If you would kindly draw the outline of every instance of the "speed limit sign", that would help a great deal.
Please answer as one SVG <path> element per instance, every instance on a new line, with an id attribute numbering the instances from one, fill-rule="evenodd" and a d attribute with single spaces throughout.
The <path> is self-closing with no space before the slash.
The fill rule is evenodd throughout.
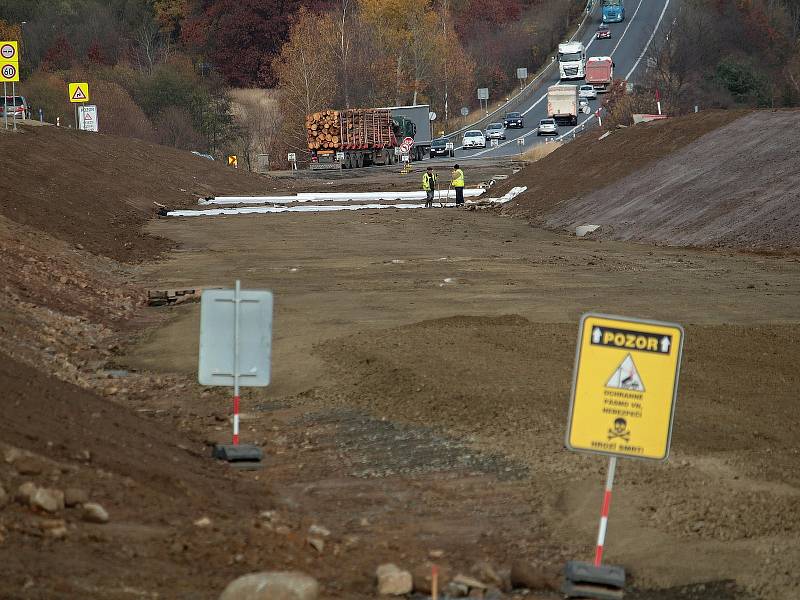
<path id="1" fill-rule="evenodd" d="M 19 82 L 19 72 L 18 67 L 16 63 L 3 63 L 0 69 L 0 81 L 5 82 Z"/>

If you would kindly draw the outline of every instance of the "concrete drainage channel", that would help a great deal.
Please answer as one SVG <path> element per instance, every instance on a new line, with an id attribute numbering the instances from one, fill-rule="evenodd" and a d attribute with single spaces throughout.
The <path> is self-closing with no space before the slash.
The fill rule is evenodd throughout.
<path id="1" fill-rule="evenodd" d="M 310 213 L 363 210 L 400 209 L 418 209 L 425 208 L 425 193 L 420 191 L 406 192 L 319 193 L 301 193 L 294 196 L 246 196 L 205 198 L 199 201 L 200 206 L 222 206 L 217 208 L 190 210 L 165 210 L 160 214 L 171 217 L 183 217 L 214 216 L 300 212 Z M 464 189 L 465 208 L 485 207 L 504 204 L 526 191 L 526 186 L 514 188 L 500 198 L 480 199 L 487 189 L 481 188 Z M 455 191 L 449 190 L 436 193 L 434 200 L 434 207 L 456 207 L 450 200 L 455 198 Z M 363 204 L 344 204 L 348 202 L 368 202 Z"/>

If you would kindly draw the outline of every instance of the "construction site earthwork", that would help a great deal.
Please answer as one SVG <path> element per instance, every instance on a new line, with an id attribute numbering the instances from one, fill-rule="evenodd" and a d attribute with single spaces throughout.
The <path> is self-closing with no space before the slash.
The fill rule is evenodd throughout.
<path id="1" fill-rule="evenodd" d="M 248 586 L 275 586 L 274 600 L 405 598 L 543 600 L 572 597 L 648 600 L 797 600 L 800 596 L 800 147 L 800 111 L 709 111 L 611 130 L 589 129 L 568 144 L 552 143 L 537 161 L 522 155 L 464 160 L 466 205 L 455 208 L 449 182 L 454 159 L 385 164 L 348 171 L 297 170 L 258 175 L 181 151 L 114 136 L 22 123 L 16 131 L 0 131 L 0 357 L 0 599 L 261 599 Z M 444 181 L 428 210 L 419 184 L 427 165 Z"/>

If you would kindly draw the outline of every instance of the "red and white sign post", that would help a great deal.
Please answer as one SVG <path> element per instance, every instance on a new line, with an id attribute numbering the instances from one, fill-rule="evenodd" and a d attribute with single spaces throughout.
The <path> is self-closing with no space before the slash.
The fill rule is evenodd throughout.
<path id="1" fill-rule="evenodd" d="M 661 99 L 660 92 L 656 87 L 655 94 L 655 98 L 657 103 L 657 107 L 658 115 L 662 115 Z"/>
<path id="2" fill-rule="evenodd" d="M 609 458 L 609 465 L 606 482 L 601 514 L 601 518 L 599 527 L 597 544 L 594 562 L 594 567 L 600 567 L 602 563 L 603 550 L 605 542 L 612 492 L 617 460 L 616 455 Z"/>

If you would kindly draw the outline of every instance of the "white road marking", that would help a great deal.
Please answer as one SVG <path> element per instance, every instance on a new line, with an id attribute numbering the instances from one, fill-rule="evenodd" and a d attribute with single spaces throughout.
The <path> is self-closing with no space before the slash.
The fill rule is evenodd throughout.
<path id="1" fill-rule="evenodd" d="M 671 0 L 666 0 L 663 10 L 649 39 L 645 47 L 642 51 L 637 60 L 626 76 L 626 80 L 629 80 L 632 75 L 649 49 L 650 45 L 659 29 Z"/>
<path id="2" fill-rule="evenodd" d="M 637 7 L 614 48 L 610 54 L 612 58 L 634 21 L 640 9 L 643 4 L 644 0 L 639 0 Z M 524 139 L 536 133 L 536 130 L 533 131 L 499 145 L 498 147 L 489 149 L 473 154 L 470 158 L 478 157 L 488 153 L 501 147 L 504 147 L 512 143 L 516 143 L 518 139 Z M 594 117 L 594 114 L 566 133 L 556 138 L 558 140 L 562 139 L 584 125 Z M 538 101 L 522 114 L 524 115 L 531 111 L 533 108 L 546 98 L 546 93 Z M 662 12 L 662 19 L 667 6 L 671 0 L 666 0 L 665 5 L 664 12 Z M 595 38 L 593 36 L 586 48 L 588 49 Z M 651 42 L 658 28 L 657 25 L 651 38 Z M 661 20 L 659 19 L 659 25 Z"/>

